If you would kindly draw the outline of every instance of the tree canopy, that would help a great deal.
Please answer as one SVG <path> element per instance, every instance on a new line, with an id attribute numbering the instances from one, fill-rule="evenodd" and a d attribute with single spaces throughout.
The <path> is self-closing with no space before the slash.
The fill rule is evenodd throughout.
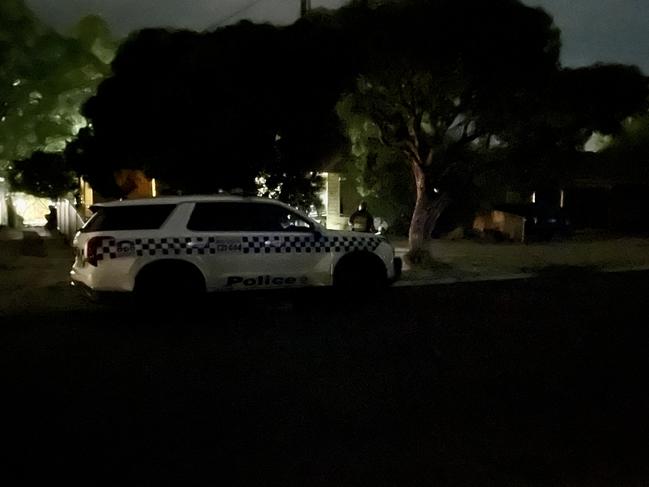
<path id="1" fill-rule="evenodd" d="M 535 96 L 529 99 L 529 110 L 519 116 L 519 123 L 511 125 L 503 135 L 508 150 L 504 173 L 519 185 L 531 189 L 564 184 L 582 169 L 583 152 L 587 142 L 595 134 L 618 137 L 623 134 L 627 118 L 643 112 L 646 108 L 648 91 L 647 80 L 635 66 L 604 64 L 575 69 L 560 69 Z M 521 167 L 521 160 L 526 163 Z"/>
<path id="2" fill-rule="evenodd" d="M 641 116 L 632 118 L 625 121 L 622 131 L 600 152 L 602 171 L 607 176 L 612 176 L 625 181 L 645 185 L 649 184 L 649 112 Z"/>
<path id="3" fill-rule="evenodd" d="M 25 5 L 23 0 L 7 0 L 0 3 L 0 171 L 10 169 L 10 161 L 21 160 L 24 167 L 27 161 L 44 162 L 42 157 L 29 158 L 34 151 L 57 152 L 63 150 L 68 142 L 86 122 L 80 113 L 80 106 L 94 91 L 98 83 L 109 71 L 110 52 L 114 47 L 105 23 L 96 17 L 82 19 L 74 33 L 78 38 L 64 36 L 40 22 Z"/>
<path id="4" fill-rule="evenodd" d="M 61 153 L 48 153 L 41 151 L 36 151 L 26 159 L 14 161 L 9 176 L 9 183 L 13 191 L 25 192 L 40 197 L 54 199 L 64 196 L 68 193 L 74 191 L 77 185 L 76 175 L 69 168 Z"/>
<path id="5" fill-rule="evenodd" d="M 335 53 L 339 47 L 320 25 L 304 22 L 285 28 L 243 22 L 207 33 L 146 29 L 134 34 L 121 46 L 113 63 L 113 75 L 100 85 L 96 95 L 87 102 L 83 112 L 92 125 L 68 148 L 76 169 L 94 185 L 105 185 L 113 170 L 125 167 L 144 170 L 149 176 L 163 179 L 175 190 L 187 192 L 212 192 L 237 188 L 255 192 L 255 179 L 262 175 L 269 189 L 284 188 L 283 197 L 297 203 L 317 188 L 317 179 L 304 176 L 318 169 L 324 159 L 346 141 L 337 127 L 339 123 L 333 108 L 348 77 Z"/>
<path id="6" fill-rule="evenodd" d="M 613 132 L 625 118 L 643 108 L 647 95 L 647 81 L 636 68 L 617 66 L 599 66 L 577 70 L 562 70 L 559 64 L 560 36 L 549 15 L 542 10 L 528 7 L 515 0 L 486 1 L 464 0 L 453 2 L 412 0 L 386 3 L 370 8 L 363 2 L 349 7 L 347 14 L 369 46 L 369 53 L 354 90 L 350 91 L 339 109 L 355 147 L 355 153 L 367 167 L 381 160 L 386 148 L 412 172 L 416 198 L 410 229 L 411 247 L 421 246 L 429 238 L 442 211 L 454 199 L 466 199 L 480 179 L 476 177 L 494 170 L 494 163 L 508 160 L 517 175 L 528 172 L 533 161 L 560 150 L 578 150 L 594 131 Z M 543 171 L 553 173 L 551 158 L 545 157 Z M 402 168 L 394 177 L 403 177 Z"/>
<path id="7" fill-rule="evenodd" d="M 442 211 L 452 201 L 469 201 L 481 187 L 495 180 L 551 184 L 567 172 L 571 159 L 594 132 L 615 133 L 625 118 L 645 109 L 647 97 L 647 80 L 635 67 L 604 65 L 570 70 L 559 66 L 560 34 L 549 15 L 542 9 L 527 7 L 518 0 L 411 0 L 370 2 L 358 0 L 336 11 L 317 10 L 286 28 L 244 21 L 209 33 L 147 29 L 134 33 L 120 48 L 112 64 L 113 72 L 84 106 L 83 113 L 90 122 L 65 152 L 73 167 L 105 195 L 118 191 L 111 176 L 116 169 L 139 169 L 170 184 L 173 191 L 206 192 L 235 188 L 253 191 L 262 177 L 268 192 L 304 205 L 317 187 L 316 171 L 328 161 L 347 158 L 364 184 L 364 192 L 379 196 L 404 195 L 392 209 L 395 215 L 414 203 L 410 228 L 411 245 L 418 246 L 429 238 Z M 346 137 L 340 136 L 342 120 Z"/>

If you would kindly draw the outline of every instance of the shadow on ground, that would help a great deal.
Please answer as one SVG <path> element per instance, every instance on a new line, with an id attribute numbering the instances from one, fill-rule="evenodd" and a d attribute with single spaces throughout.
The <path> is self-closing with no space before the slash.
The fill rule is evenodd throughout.
<path id="1" fill-rule="evenodd" d="M 649 392 L 646 386 L 649 336 L 644 315 L 649 273 L 608 274 L 572 273 L 566 279 L 562 270 L 551 278 L 391 289 L 378 299 L 337 301 L 329 293 L 256 293 L 220 296 L 195 308 L 184 306 L 174 310 L 116 306 L 15 315 L 3 322 L 0 351 L 5 413 L 4 442 L 12 447 L 4 458 L 5 472 L 19 473 L 26 482 L 40 472 L 96 485 L 151 485 L 171 482 L 184 485 L 227 485 L 540 486 L 645 485 L 647 478 Z"/>

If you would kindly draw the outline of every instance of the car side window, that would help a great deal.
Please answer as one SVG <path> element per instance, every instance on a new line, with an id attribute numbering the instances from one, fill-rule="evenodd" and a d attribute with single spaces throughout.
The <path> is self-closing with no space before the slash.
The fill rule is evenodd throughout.
<path id="1" fill-rule="evenodd" d="M 280 207 L 277 207 L 282 210 L 279 214 L 278 212 L 280 225 L 283 231 L 312 231 L 312 225 L 307 221 L 297 214 Z"/>
<path id="2" fill-rule="evenodd" d="M 276 204 L 253 203 L 217 202 L 196 203 L 187 225 L 188 230 L 199 231 L 279 232 L 312 231 L 312 225 L 298 214 Z"/>
<path id="3" fill-rule="evenodd" d="M 102 231 L 125 230 L 152 230 L 160 228 L 165 222 L 171 213 L 177 206 L 173 204 L 152 204 L 150 205 L 131 205 L 119 207 L 101 207 L 97 208 L 96 212 L 88 221 L 80 231 L 83 233 Z"/>
<path id="4" fill-rule="evenodd" d="M 223 202 L 221 203 L 196 203 L 187 225 L 188 229 L 196 231 L 240 231 L 244 229 L 246 220 L 240 206 L 232 203 Z"/>

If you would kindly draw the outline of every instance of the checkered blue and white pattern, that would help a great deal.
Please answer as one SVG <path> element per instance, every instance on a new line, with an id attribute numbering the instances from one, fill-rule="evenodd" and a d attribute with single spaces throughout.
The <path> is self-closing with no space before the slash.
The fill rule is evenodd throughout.
<path id="1" fill-rule="evenodd" d="M 97 260 L 115 259 L 120 257 L 182 255 L 199 255 L 223 253 L 242 253 L 246 254 L 275 253 L 318 253 L 327 252 L 344 253 L 363 250 L 370 251 L 375 251 L 381 242 L 381 238 L 371 235 L 347 236 L 322 236 L 318 238 L 312 235 L 261 235 L 243 236 L 239 238 L 221 239 L 214 237 L 192 237 L 145 238 L 117 240 L 115 239 L 105 240 L 97 250 Z"/>
<path id="2" fill-rule="evenodd" d="M 129 256 L 155 256 L 178 255 L 195 255 L 214 254 L 222 252 L 239 252 L 243 249 L 240 239 L 231 239 L 225 240 L 212 237 L 168 237 L 166 238 L 140 238 L 131 240 L 127 239 L 121 240 L 112 239 L 104 241 L 102 246 L 97 251 L 97 259 L 101 260 Z"/>
<path id="3" fill-rule="evenodd" d="M 283 236 L 279 235 L 267 236 L 259 235 L 261 236 L 246 236 L 242 237 L 243 249 L 243 253 L 312 253 L 331 252 L 344 253 L 361 250 L 373 251 L 377 248 L 381 241 L 380 237 L 368 236 L 332 236 L 334 237 L 324 236 L 317 238 L 312 235 L 293 235 Z"/>

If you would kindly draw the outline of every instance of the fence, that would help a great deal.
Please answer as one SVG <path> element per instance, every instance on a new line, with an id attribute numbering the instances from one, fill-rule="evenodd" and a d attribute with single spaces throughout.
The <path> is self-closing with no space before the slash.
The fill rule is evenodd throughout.
<path id="1" fill-rule="evenodd" d="M 58 221 L 58 229 L 64 237 L 67 243 L 71 244 L 77 231 L 83 226 L 84 220 L 70 201 L 66 199 L 59 199 L 56 204 Z"/>
<path id="2" fill-rule="evenodd" d="M 6 191 L 2 186 L 0 181 L 0 226 L 5 226 L 9 224 L 9 215 L 7 202 L 8 194 L 7 196 Z"/>

